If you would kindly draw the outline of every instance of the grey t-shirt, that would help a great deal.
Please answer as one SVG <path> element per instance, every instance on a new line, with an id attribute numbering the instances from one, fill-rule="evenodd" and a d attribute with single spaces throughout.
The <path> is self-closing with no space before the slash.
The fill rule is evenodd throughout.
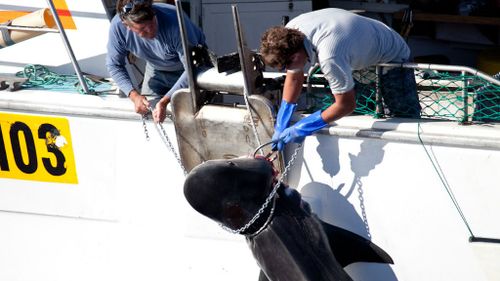
<path id="1" fill-rule="evenodd" d="M 344 93 L 355 87 L 352 75 L 352 70 L 359 70 L 379 63 L 394 62 L 403 62 L 408 60 L 410 55 L 410 49 L 402 37 L 392 29 L 379 21 L 358 15 L 345 10 L 334 8 L 329 8 L 303 14 L 291 20 L 285 27 L 294 28 L 305 34 L 306 38 L 304 44 L 310 60 L 314 63 L 319 62 L 321 69 L 329 83 L 332 93 Z"/>

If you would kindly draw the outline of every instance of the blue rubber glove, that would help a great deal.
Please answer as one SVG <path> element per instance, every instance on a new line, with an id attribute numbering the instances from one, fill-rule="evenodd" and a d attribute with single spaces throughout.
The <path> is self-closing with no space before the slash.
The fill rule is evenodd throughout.
<path id="1" fill-rule="evenodd" d="M 284 100 L 282 100 L 278 113 L 276 120 L 275 129 L 272 139 L 273 143 L 272 146 L 272 150 L 283 150 L 285 144 L 279 141 L 279 137 L 284 130 L 288 127 L 292 116 L 298 104 L 293 103 L 289 103 Z"/>
<path id="2" fill-rule="evenodd" d="M 301 119 L 300 121 L 296 123 L 292 126 L 284 130 L 279 137 L 279 142 L 285 144 L 286 144 L 292 141 L 296 143 L 300 143 L 304 141 L 305 137 L 310 135 L 316 131 L 328 125 L 321 117 L 321 109 L 305 118 Z"/>

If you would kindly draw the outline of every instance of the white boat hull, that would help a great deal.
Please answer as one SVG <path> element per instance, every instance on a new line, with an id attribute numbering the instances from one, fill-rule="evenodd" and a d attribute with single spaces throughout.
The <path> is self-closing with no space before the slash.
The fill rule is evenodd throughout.
<path id="1" fill-rule="evenodd" d="M 0 123 L 9 169 L 0 157 L 0 279 L 9 281 L 168 280 L 223 280 L 256 281 L 260 271 L 243 237 L 227 233 L 210 220 L 197 213 L 187 204 L 183 194 L 183 173 L 175 157 L 166 147 L 151 121 L 146 122 L 150 140 L 146 140 L 140 117 L 134 113 L 132 103 L 126 98 L 46 91 L 24 90 L 10 92 L 0 91 Z M 306 139 L 288 179 L 290 186 L 299 190 L 320 218 L 368 238 L 385 250 L 394 260 L 394 265 L 361 263 L 349 265 L 347 270 L 354 280 L 413 281 L 469 280 L 486 281 L 500 280 L 500 243 L 468 242 L 472 232 L 477 237 L 500 239 L 500 187 L 500 124 L 463 126 L 456 123 L 407 120 L 379 120 L 364 116 L 350 116 Z M 109 21 L 99 0 L 64 0 L 57 3 L 68 3 L 65 28 L 76 57 L 85 72 L 107 76 L 104 64 Z M 42 64 L 60 72 L 72 73 L 73 68 L 58 34 L 48 33 L 0 50 L 0 72 L 13 74 L 28 64 Z M 50 124 L 61 121 L 70 129 L 61 133 L 69 143 L 65 147 L 67 169 L 75 175 L 66 177 L 48 175 L 42 157 L 50 159 L 47 165 L 57 162 L 36 132 L 43 122 Z M 26 133 L 10 134 L 13 123 L 21 118 L 34 137 L 34 145 L 26 144 Z M 35 0 L 21 7 L 15 0 L 5 0 L 4 7 L 32 10 L 44 8 L 47 1 Z M 18 166 L 27 163 L 30 155 L 37 159 L 37 168 L 30 173 L 21 171 Z M 168 121 L 164 125 L 171 140 L 176 144 L 174 125 Z M 12 137 L 20 139 L 18 148 L 12 146 Z M 285 154 L 290 158 L 293 148 Z"/>
<path id="2" fill-rule="evenodd" d="M 183 195 L 183 173 L 173 154 L 168 150 L 151 122 L 146 122 L 150 140 L 146 140 L 141 120 L 133 111 L 130 101 L 121 98 L 72 95 L 72 99 L 63 99 L 53 93 L 22 91 L 3 95 L 3 113 L 47 117 L 68 119 L 78 180 L 76 184 L 5 178 L 0 178 L 0 249 L 0 280 L 135 280 L 139 279 L 164 280 L 177 276 L 183 280 L 215 279 L 220 280 L 257 280 L 259 269 L 242 237 L 227 233 L 210 220 L 195 212 L 186 202 Z M 470 233 L 445 188 L 445 184 L 450 187 L 474 235 L 493 238 L 500 238 L 500 226 L 494 222 L 500 213 L 498 182 L 500 157 L 498 146 L 498 127 L 462 126 L 452 123 L 421 121 L 421 137 L 424 144 L 418 142 L 417 122 L 372 119 L 361 115 L 346 118 L 315 136 L 308 137 L 293 166 L 288 181 L 291 186 L 297 188 L 321 218 L 370 239 L 389 253 L 394 260 L 394 265 L 359 263 L 348 266 L 347 270 L 355 280 L 497 280 L 499 272 L 500 247 L 491 243 L 469 242 Z M 173 125 L 167 121 L 164 125 L 171 140 L 176 143 Z"/>

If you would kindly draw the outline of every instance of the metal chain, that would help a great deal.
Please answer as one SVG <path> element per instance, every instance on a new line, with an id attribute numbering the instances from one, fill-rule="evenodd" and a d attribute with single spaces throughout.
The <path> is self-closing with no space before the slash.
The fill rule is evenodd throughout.
<path id="1" fill-rule="evenodd" d="M 161 123 L 154 122 L 155 126 L 156 129 L 162 140 L 162 141 L 172 153 L 183 171 L 185 177 L 188 173 L 186 169 L 182 163 L 181 159 L 179 155 L 176 151 L 174 146 L 170 140 L 164 128 Z M 146 140 L 150 140 L 145 120 L 147 119 L 146 115 L 143 115 L 142 118 L 143 125 L 145 136 L 146 134 Z M 171 115 L 167 115 L 168 118 L 172 121 L 173 121 L 173 119 Z M 151 112 L 153 111 L 151 107 L 148 107 L 149 111 Z"/>
<path id="2" fill-rule="evenodd" d="M 143 114 L 145 115 L 141 115 L 143 128 L 145 136 L 147 141 L 151 140 L 150 139 L 148 132 L 147 125 L 146 127 L 147 114 Z"/>
<path id="3" fill-rule="evenodd" d="M 356 177 L 355 181 L 358 187 L 358 197 L 360 205 L 361 213 L 362 213 L 362 217 L 367 233 L 368 238 L 371 238 L 370 228 L 368 222 L 365 204 L 364 205 L 363 187 L 362 189 L 363 184 L 360 179 L 359 177 Z"/>
<path id="4" fill-rule="evenodd" d="M 288 173 L 297 156 L 298 152 L 302 147 L 300 143 L 299 145 L 295 150 L 286 166 L 283 171 L 277 182 L 274 186 L 273 189 L 261 207 L 251 220 L 245 224 L 245 225 L 238 229 L 234 230 L 224 225 L 220 224 L 223 229 L 231 233 L 236 234 L 240 234 L 247 230 L 258 218 L 262 215 L 269 204 L 274 198 L 280 185 L 284 178 Z M 251 235 L 256 235 L 265 228 L 270 221 L 272 215 L 274 212 L 275 203 L 273 206 L 266 222 L 260 229 Z"/>
<path id="5" fill-rule="evenodd" d="M 262 227 L 251 235 L 255 235 L 261 232 L 269 223 L 274 213 L 275 205 L 275 196 L 284 178 L 288 173 L 296 158 L 299 151 L 302 147 L 300 143 L 289 160 L 277 182 L 261 207 L 251 220 L 242 227 L 238 229 L 234 230 L 224 225 L 220 224 L 222 228 L 231 233 L 236 234 L 240 234 L 247 230 L 251 227 L 256 220 L 260 218 L 271 201 L 273 202 L 272 208 L 266 221 Z M 172 153 L 186 176 L 188 173 L 183 164 L 180 158 L 161 123 L 155 123 L 155 127 L 162 138 L 162 140 L 167 147 Z M 254 124 L 248 101 L 247 102 L 247 106 L 252 122 L 252 126 L 259 145 L 258 149 L 262 151 L 259 137 Z M 145 135 L 148 142 L 150 140 L 145 120 L 147 119 L 147 115 L 142 115 L 142 121 Z M 172 116 L 166 116 L 173 121 Z M 148 108 L 151 113 L 153 109 Z"/>
<path id="6" fill-rule="evenodd" d="M 182 170 L 183 170 L 184 176 L 187 176 L 188 173 L 186 169 L 182 163 L 181 159 L 179 155 L 176 151 L 165 130 L 161 123 L 156 123 L 155 121 L 155 127 L 162 138 L 162 140 L 169 150 L 171 151 Z M 169 119 L 173 120 L 170 118 L 169 118 Z"/>

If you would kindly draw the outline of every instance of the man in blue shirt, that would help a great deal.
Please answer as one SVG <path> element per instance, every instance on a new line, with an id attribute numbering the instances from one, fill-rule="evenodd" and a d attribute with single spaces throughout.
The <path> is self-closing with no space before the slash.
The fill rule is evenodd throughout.
<path id="1" fill-rule="evenodd" d="M 152 0 L 117 0 L 117 15 L 112 19 L 109 32 L 108 50 L 106 65 L 111 76 L 118 86 L 133 102 L 137 113 L 146 114 L 151 103 L 146 99 L 145 95 L 155 95 L 161 98 L 156 105 L 153 111 L 154 122 L 163 122 L 166 116 L 166 107 L 170 101 L 171 96 L 176 90 L 188 87 L 187 75 L 183 66 L 185 62 L 179 26 L 175 6 L 159 3 L 152 4 Z M 125 67 L 127 57 L 130 52 L 147 62 L 141 91 L 136 90 Z M 205 45 L 205 37 L 200 29 L 195 26 L 191 21 L 186 20 L 185 25 L 189 42 L 193 45 Z"/>

